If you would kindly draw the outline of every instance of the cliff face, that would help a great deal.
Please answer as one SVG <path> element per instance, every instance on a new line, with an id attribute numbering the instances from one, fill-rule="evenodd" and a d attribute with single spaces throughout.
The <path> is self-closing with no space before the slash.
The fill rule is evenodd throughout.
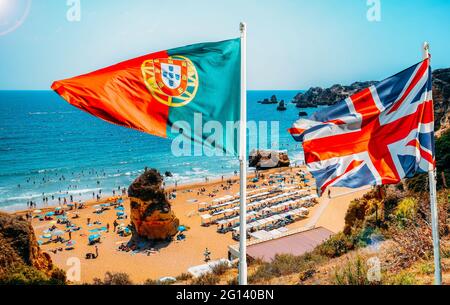
<path id="1" fill-rule="evenodd" d="M 336 85 L 325 89 L 318 87 L 311 88 L 305 92 L 297 94 L 293 99 L 293 103 L 296 103 L 298 108 L 304 108 L 315 107 L 321 105 L 332 105 L 339 101 L 344 99 L 353 94 L 378 82 L 373 81 L 369 81 L 367 82 L 356 82 L 348 86 Z M 450 99 L 450 68 L 434 70 L 433 73 L 433 93 L 435 113 L 435 130 L 442 130 L 450 128 L 450 115 L 449 111 Z"/>
<path id="2" fill-rule="evenodd" d="M 153 240 L 164 240 L 173 236 L 178 232 L 179 221 L 171 210 L 170 204 L 166 198 L 162 185 L 163 179 L 157 170 L 152 169 L 146 171 L 131 184 L 128 190 L 128 194 L 130 199 L 131 211 L 131 222 L 133 226 L 133 233 L 134 237 L 141 237 Z"/>
<path id="3" fill-rule="evenodd" d="M 445 69 L 440 69 L 433 71 L 433 94 L 435 114 L 435 128 L 436 130 L 440 129 L 438 133 L 438 137 L 442 132 L 442 131 L 450 128 L 450 114 L 449 110 L 450 102 L 450 68 Z"/>
<path id="4" fill-rule="evenodd" d="M 31 224 L 21 217 L 0 212 L 0 275 L 4 273 L 9 267 L 19 264 L 35 267 L 37 269 L 49 275 L 53 269 L 53 265 L 50 256 L 46 253 L 42 252 L 37 243 L 33 228 L 32 228 Z"/>

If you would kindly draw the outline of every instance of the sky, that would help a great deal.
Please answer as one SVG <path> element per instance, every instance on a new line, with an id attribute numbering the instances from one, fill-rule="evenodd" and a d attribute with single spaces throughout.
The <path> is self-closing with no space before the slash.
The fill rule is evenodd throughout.
<path id="1" fill-rule="evenodd" d="M 174 0 L 168 1 L 138 0 L 0 0 L 0 90 L 47 90 L 53 81 L 86 73 L 128 59 L 157 51 L 199 42 L 218 41 L 239 36 L 239 21 L 245 21 L 248 26 L 248 88 L 253 90 L 292 89 L 307 89 L 312 86 L 329 86 L 337 83 L 349 84 L 355 81 L 380 80 L 396 73 L 422 60 L 421 45 L 424 40 L 430 43 L 433 69 L 450 67 L 450 1 L 446 0 L 228 0 L 217 1 L 207 0 Z M 369 21 L 366 13 L 379 3 L 379 21 Z M 81 4 L 79 21 L 67 17 L 68 12 L 73 13 L 77 1 Z M 11 3 L 17 7 L 11 10 Z"/>

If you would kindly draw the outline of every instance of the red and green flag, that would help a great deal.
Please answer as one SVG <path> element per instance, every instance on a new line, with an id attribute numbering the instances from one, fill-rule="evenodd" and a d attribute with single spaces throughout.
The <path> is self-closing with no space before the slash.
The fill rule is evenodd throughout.
<path id="1" fill-rule="evenodd" d="M 221 132 L 221 139 L 227 139 L 227 122 L 238 122 L 240 118 L 240 73 L 241 61 L 240 38 L 217 42 L 196 44 L 154 53 L 129 60 L 80 76 L 54 82 L 51 87 L 69 103 L 93 115 L 109 122 L 165 138 L 173 138 L 180 135 L 181 130 L 184 135 L 197 142 L 206 143 L 210 146 L 235 153 L 237 141 L 233 141 L 234 147 L 228 147 L 225 140 L 217 142 L 215 137 L 211 137 L 211 132 Z M 212 121 L 220 123 L 223 130 L 212 130 L 215 128 L 198 128 L 199 113 L 203 124 Z"/>

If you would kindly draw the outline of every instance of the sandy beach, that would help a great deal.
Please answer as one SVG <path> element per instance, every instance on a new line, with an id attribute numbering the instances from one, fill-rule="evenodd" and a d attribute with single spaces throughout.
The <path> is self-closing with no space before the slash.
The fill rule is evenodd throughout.
<path id="1" fill-rule="evenodd" d="M 113 231 L 113 223 L 116 218 L 116 212 L 113 208 L 96 215 L 94 206 L 101 202 L 91 201 L 86 203 L 86 208 L 77 211 L 79 218 L 73 220 L 74 212 L 70 210 L 66 213 L 71 222 L 82 229 L 71 234 L 74 242 L 74 250 L 65 250 L 65 244 L 51 242 L 41 246 L 43 250 L 49 253 L 54 263 L 59 267 L 65 270 L 71 270 L 78 260 L 80 264 L 80 280 L 73 283 L 90 283 L 95 277 L 102 278 L 106 272 L 126 272 L 135 283 L 142 283 L 148 279 L 157 279 L 167 276 L 174 277 L 186 272 L 189 267 L 200 265 L 204 263 L 203 253 L 206 247 L 210 250 L 212 260 L 227 258 L 228 254 L 228 245 L 236 244 L 231 233 L 221 234 L 216 232 L 216 225 L 205 227 L 201 226 L 201 218 L 198 209 L 198 202 L 208 202 L 214 199 L 206 195 L 214 190 L 220 189 L 215 198 L 227 195 L 235 195 L 239 190 L 238 177 L 232 177 L 234 182 L 229 190 L 224 191 L 220 187 L 222 180 L 184 185 L 179 185 L 176 189 L 177 198 L 171 200 L 172 209 L 182 225 L 187 226 L 186 239 L 182 241 L 175 240 L 170 243 L 159 243 L 154 247 L 157 251 L 149 252 L 125 252 L 117 250 L 118 246 L 129 241 L 131 236 L 122 237 Z M 344 216 L 350 202 L 354 198 L 362 196 L 367 190 L 352 190 L 340 188 L 332 189 L 332 198 L 322 196 L 316 205 L 308 208 L 309 212 L 308 217 L 287 226 L 288 231 L 308 226 L 323 226 L 334 232 L 341 230 L 344 225 Z M 85 259 L 85 254 L 95 252 L 94 246 L 88 246 L 88 236 L 93 229 L 106 226 L 108 223 L 110 227 L 109 232 L 101 232 L 101 242 L 97 244 L 99 255 L 96 259 Z M 32 222 L 38 240 L 45 241 L 42 237 L 44 233 L 51 225 L 55 224 L 57 228 L 63 230 L 65 226 L 49 221 L 44 221 L 34 218 Z M 300 168 L 286 168 L 265 171 L 263 175 L 277 174 L 291 176 L 304 169 Z M 130 215 L 128 198 L 124 197 L 125 214 Z M 205 195 L 196 193 L 201 187 L 206 189 Z M 117 222 L 129 225 L 129 218 Z M 262 180 L 254 184 L 259 188 L 266 179 Z M 95 225 L 87 226 L 88 217 L 91 223 L 99 222 Z M 42 213 L 55 208 L 42 209 Z M 64 251 L 51 251 L 62 247 Z M 68 232 L 61 237 L 68 239 Z M 173 191 L 173 187 L 166 190 Z"/>

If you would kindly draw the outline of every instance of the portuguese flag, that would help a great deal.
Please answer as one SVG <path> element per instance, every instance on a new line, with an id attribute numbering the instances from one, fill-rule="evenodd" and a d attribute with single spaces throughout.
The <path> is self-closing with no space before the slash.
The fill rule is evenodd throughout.
<path id="1" fill-rule="evenodd" d="M 239 122 L 240 115 L 240 38 L 218 42 L 196 44 L 154 53 L 129 60 L 80 76 L 54 82 L 51 88 L 71 104 L 93 115 L 109 122 L 165 138 L 172 138 L 183 135 L 198 143 L 206 144 L 235 154 L 236 147 L 226 147 L 227 133 L 226 124 Z M 217 122 L 208 128 L 203 128 L 204 123 Z M 218 141 L 216 137 L 211 137 L 213 132 L 223 141 Z M 219 122 L 223 128 L 214 128 Z M 232 145 L 236 145 L 236 139 Z"/>

